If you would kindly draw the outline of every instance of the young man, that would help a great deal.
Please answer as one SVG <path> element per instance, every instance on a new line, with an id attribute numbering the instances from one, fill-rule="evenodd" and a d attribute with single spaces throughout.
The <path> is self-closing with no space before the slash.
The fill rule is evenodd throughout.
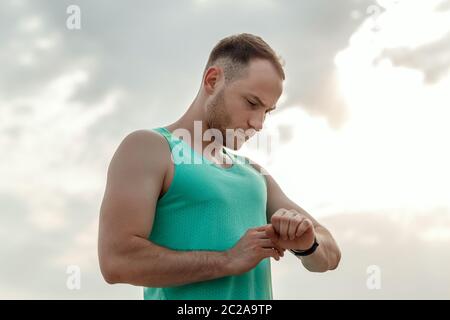
<path id="1" fill-rule="evenodd" d="M 265 170 L 250 160 L 225 151 L 224 145 L 236 151 L 255 132 L 261 130 L 267 113 L 274 109 L 283 89 L 284 71 L 274 51 L 260 37 L 249 34 L 239 34 L 222 39 L 212 51 L 203 74 L 201 86 L 195 99 L 182 117 L 166 127 L 136 131 L 128 135 L 119 146 L 110 163 L 104 197 L 101 208 L 99 235 L 99 260 L 102 273 L 107 283 L 126 283 L 144 287 L 144 299 L 272 299 L 270 256 L 278 261 L 286 249 L 297 255 L 306 269 L 313 272 L 323 272 L 337 268 L 340 258 L 340 251 L 330 232 L 298 205 L 288 198 L 269 174 L 261 174 Z"/>

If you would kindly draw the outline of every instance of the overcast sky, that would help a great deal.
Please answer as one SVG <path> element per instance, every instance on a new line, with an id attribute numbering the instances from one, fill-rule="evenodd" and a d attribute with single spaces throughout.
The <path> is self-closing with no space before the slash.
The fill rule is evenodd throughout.
<path id="1" fill-rule="evenodd" d="M 113 153 L 126 134 L 138 129 L 148 129 L 169 124 L 181 116 L 196 95 L 209 52 L 220 39 L 231 34 L 249 32 L 261 36 L 283 57 L 287 79 L 278 110 L 269 116 L 264 130 L 281 138 L 270 154 L 260 153 L 249 145 L 240 152 L 262 163 L 277 180 L 288 196 L 329 228 L 341 246 L 343 257 L 340 269 L 324 274 L 308 273 L 292 255 L 272 264 L 274 297 L 280 299 L 341 298 L 394 299 L 427 298 L 450 299 L 450 173 L 449 128 L 450 82 L 450 1 L 437 0 L 335 1 L 299 1 L 243 0 L 238 2 L 219 0 L 163 1 L 100 1 L 2 0 L 0 8 L 0 298 L 111 298 L 142 299 L 142 288 L 125 285 L 108 286 L 100 276 L 96 251 L 99 206 L 103 195 L 107 167 Z M 79 266 L 81 271 L 81 290 L 68 290 L 66 269 L 71 265 Z M 72 30 L 67 27 L 69 5 L 77 5 L 81 11 L 81 28 Z M 370 265 L 381 270 L 381 289 L 368 289 Z"/>

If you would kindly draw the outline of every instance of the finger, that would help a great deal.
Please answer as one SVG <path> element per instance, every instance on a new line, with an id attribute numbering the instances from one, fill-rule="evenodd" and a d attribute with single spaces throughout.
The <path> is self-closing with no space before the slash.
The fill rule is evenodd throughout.
<path id="1" fill-rule="evenodd" d="M 278 251 L 281 256 L 284 256 L 284 253 L 285 249 L 271 241 L 270 239 L 262 239 L 261 242 L 261 246 L 265 248 L 274 248 Z"/>
<path id="2" fill-rule="evenodd" d="M 271 248 L 276 251 L 279 257 L 283 257 L 284 255 L 284 250 L 281 250 L 277 248 Z"/>
<path id="3" fill-rule="evenodd" d="M 304 219 L 305 218 L 301 215 L 296 213 L 293 213 L 292 217 L 289 223 L 288 231 L 288 235 L 290 240 L 294 240 L 296 236 L 296 232 L 298 227 L 302 222 Z"/>
<path id="4" fill-rule="evenodd" d="M 282 219 L 282 217 L 285 213 L 287 210 L 283 208 L 281 208 L 274 213 L 271 218 L 271 223 L 276 231 L 279 233 L 280 231 L 280 223 Z"/>
<path id="5" fill-rule="evenodd" d="M 268 224 L 254 228 L 254 230 L 259 232 L 260 231 L 265 231 L 266 229 L 269 225 L 270 224 Z"/>
<path id="6" fill-rule="evenodd" d="M 270 226 L 266 229 L 266 234 L 268 238 L 275 242 L 278 242 L 279 238 L 278 234 L 277 234 L 272 225 L 268 225 Z"/>
<path id="7" fill-rule="evenodd" d="M 312 223 L 309 219 L 305 218 L 299 225 L 296 232 L 296 237 L 298 237 L 302 236 L 305 232 L 307 230 L 311 227 L 312 227 Z"/>
<path id="8" fill-rule="evenodd" d="M 284 257 L 284 252 L 283 254 L 281 250 L 281 252 L 278 250 L 274 248 L 271 250 L 275 253 L 274 257 L 275 255 L 274 259 L 277 261 L 279 261 L 280 260 L 283 255 Z"/>
<path id="9" fill-rule="evenodd" d="M 279 254 L 278 254 L 277 250 L 275 250 L 271 248 L 263 248 L 262 251 L 263 255 L 265 258 L 272 257 L 276 260 L 278 261 L 280 258 Z"/>
<path id="10" fill-rule="evenodd" d="M 280 223 L 279 232 L 280 237 L 284 240 L 287 240 L 288 238 L 288 233 L 287 235 L 289 224 L 289 220 L 290 220 L 287 214 L 287 212 L 285 212 L 281 217 Z"/>
<path id="11" fill-rule="evenodd" d="M 270 237 L 269 238 L 270 230 L 268 234 L 268 232 L 269 228 L 265 229 L 267 230 L 257 231 L 255 234 L 257 239 L 269 239 Z"/>

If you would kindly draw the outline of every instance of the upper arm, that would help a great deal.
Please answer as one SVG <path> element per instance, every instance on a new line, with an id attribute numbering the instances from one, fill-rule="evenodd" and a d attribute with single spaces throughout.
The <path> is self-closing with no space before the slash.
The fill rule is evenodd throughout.
<path id="1" fill-rule="evenodd" d="M 272 176 L 268 173 L 266 169 L 262 167 L 258 164 L 251 161 L 252 166 L 265 177 L 266 181 L 267 189 L 267 203 L 266 208 L 267 220 L 269 224 L 272 216 L 278 209 L 293 209 L 302 214 L 308 218 L 313 222 L 314 228 L 322 225 L 307 212 L 297 204 L 289 198 L 286 195 L 278 184 Z"/>
<path id="2" fill-rule="evenodd" d="M 143 130 L 139 130 L 128 135 L 121 143 L 113 156 L 108 169 L 106 187 L 100 211 L 99 232 L 99 254 L 100 262 L 107 260 L 110 256 L 126 250 L 124 246 L 128 240 L 136 236 L 147 238 L 152 229 L 156 205 L 161 189 L 170 156 L 170 150 L 163 137 L 154 132 Z"/>

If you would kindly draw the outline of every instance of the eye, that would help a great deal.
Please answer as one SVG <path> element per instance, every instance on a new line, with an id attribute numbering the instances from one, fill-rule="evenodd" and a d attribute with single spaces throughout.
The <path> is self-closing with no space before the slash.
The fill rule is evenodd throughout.
<path id="1" fill-rule="evenodd" d="M 251 106 L 253 106 L 253 107 L 257 105 L 257 104 L 250 101 L 251 100 L 246 99 L 248 104 Z"/>

